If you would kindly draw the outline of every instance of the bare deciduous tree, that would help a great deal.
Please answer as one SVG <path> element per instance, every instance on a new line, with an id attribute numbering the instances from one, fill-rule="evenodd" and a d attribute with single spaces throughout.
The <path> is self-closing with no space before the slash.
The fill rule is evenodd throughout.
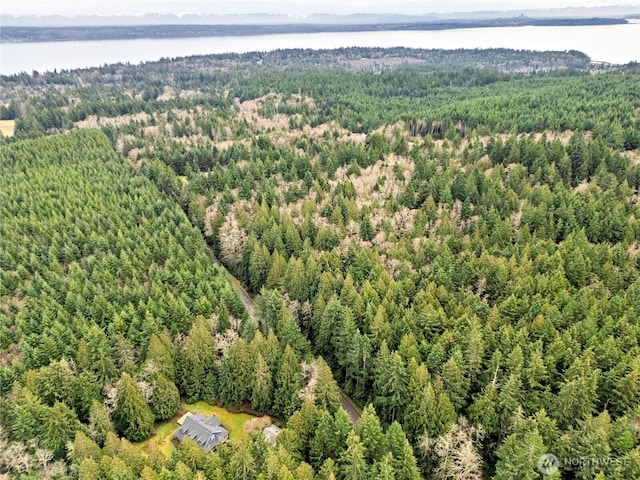
<path id="1" fill-rule="evenodd" d="M 28 453 L 26 446 L 22 443 L 9 443 L 0 453 L 0 465 L 3 465 L 7 470 L 16 472 L 17 473 L 28 473 L 32 468 L 33 459 L 31 457 Z"/>
<path id="2" fill-rule="evenodd" d="M 425 436 L 419 440 L 418 449 L 425 455 L 431 453 L 435 454 L 438 464 L 434 472 L 434 478 L 441 480 L 482 480 L 482 460 L 476 448 L 476 444 L 482 440 L 483 434 L 481 429 L 470 424 L 466 418 L 461 416 L 456 424 L 452 425 L 444 435 L 436 439 L 430 439 Z"/>
<path id="3" fill-rule="evenodd" d="M 301 363 L 301 367 L 303 375 L 306 380 L 306 386 L 302 390 L 300 394 L 301 399 L 306 400 L 313 402 L 315 399 L 315 391 L 319 376 L 319 371 L 318 366 L 313 360 L 310 364 L 304 361 Z"/>
<path id="4" fill-rule="evenodd" d="M 148 404 L 153 396 L 153 388 L 151 384 L 145 381 L 138 381 L 137 384 L 138 388 L 142 394 L 145 400 Z"/>
<path id="5" fill-rule="evenodd" d="M 220 357 L 224 356 L 234 342 L 238 338 L 238 334 L 236 329 L 228 329 L 221 333 L 217 333 L 215 336 L 216 343 L 216 347 L 219 351 Z"/>
<path id="6" fill-rule="evenodd" d="M 391 221 L 392 227 L 394 232 L 397 237 L 401 237 L 405 235 L 411 231 L 414 227 L 414 216 L 415 212 L 404 207 L 399 211 L 392 216 Z"/>
<path id="7" fill-rule="evenodd" d="M 47 468 L 50 462 L 53 458 L 53 452 L 47 449 L 39 448 L 34 452 L 34 457 L 37 463 L 43 470 Z"/>
<path id="8" fill-rule="evenodd" d="M 112 413 L 117 407 L 117 383 L 115 384 L 106 384 L 103 388 L 103 394 L 105 398 L 104 404 Z"/>
<path id="9" fill-rule="evenodd" d="M 240 264 L 242 260 L 242 252 L 247 238 L 245 232 L 239 225 L 237 220 L 234 215 L 230 213 L 226 220 L 220 228 L 219 235 L 221 253 L 224 260 L 227 264 L 234 267 Z"/>

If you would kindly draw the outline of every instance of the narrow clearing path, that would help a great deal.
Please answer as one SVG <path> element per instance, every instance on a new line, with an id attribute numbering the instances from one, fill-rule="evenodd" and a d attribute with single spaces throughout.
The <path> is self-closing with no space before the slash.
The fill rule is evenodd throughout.
<path id="1" fill-rule="evenodd" d="M 341 399 L 341 404 L 342 408 L 346 411 L 350 418 L 354 426 L 361 417 L 361 411 L 349 397 L 340 389 Z"/>

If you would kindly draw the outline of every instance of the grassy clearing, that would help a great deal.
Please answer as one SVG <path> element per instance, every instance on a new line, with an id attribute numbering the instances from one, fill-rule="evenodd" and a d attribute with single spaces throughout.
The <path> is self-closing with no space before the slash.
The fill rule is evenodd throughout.
<path id="1" fill-rule="evenodd" d="M 176 422 L 179 417 L 174 417 L 174 418 L 158 425 L 152 436 L 143 442 L 135 444 L 145 451 L 151 442 L 158 444 L 161 450 L 165 455 L 167 459 L 175 448 L 172 442 L 173 436 L 173 432 L 178 428 L 178 424 Z"/>
<path id="2" fill-rule="evenodd" d="M 14 135 L 15 127 L 15 120 L 0 120 L 0 131 L 4 137 L 11 137 Z"/>
<path id="3" fill-rule="evenodd" d="M 182 399 L 180 408 L 173 418 L 157 425 L 153 435 L 145 441 L 135 444 L 144 451 L 151 442 L 158 444 L 162 452 L 168 457 L 175 448 L 172 442 L 174 432 L 178 427 L 177 421 L 185 412 L 198 413 L 208 417 L 215 413 L 224 427 L 230 432 L 229 437 L 229 441 L 239 441 L 249 436 L 244 427 L 247 422 L 255 417 L 245 413 L 233 413 L 222 407 L 213 406 L 201 401 L 194 404 L 186 404 Z"/>
<path id="4" fill-rule="evenodd" d="M 186 404 L 183 400 L 181 406 L 183 410 L 195 413 L 200 413 L 205 416 L 216 414 L 223 426 L 230 432 L 229 439 L 235 441 L 244 439 L 249 435 L 245 432 L 244 425 L 248 421 L 255 417 L 245 413 L 233 413 L 222 407 L 214 406 L 210 405 L 205 402 L 201 401 L 191 405 Z"/>

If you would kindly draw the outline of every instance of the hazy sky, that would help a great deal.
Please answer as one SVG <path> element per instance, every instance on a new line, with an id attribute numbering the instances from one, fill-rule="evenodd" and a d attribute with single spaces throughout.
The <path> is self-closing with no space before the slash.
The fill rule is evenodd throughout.
<path id="1" fill-rule="evenodd" d="M 288 13 L 297 15 L 315 13 L 329 13 L 344 14 L 368 12 L 373 13 L 392 13 L 421 14 L 437 12 L 503 10 L 512 9 L 541 8 L 552 8 L 609 5 L 631 5 L 640 7 L 640 0 L 522 0 L 518 1 L 474 0 L 426 1 L 402 0 L 397 1 L 381 0 L 257 0 L 247 1 L 213 0 L 69 0 L 1 0 L 0 13 L 19 15 L 40 15 L 123 14 L 158 13 L 216 13 L 220 14 L 239 13 Z"/>

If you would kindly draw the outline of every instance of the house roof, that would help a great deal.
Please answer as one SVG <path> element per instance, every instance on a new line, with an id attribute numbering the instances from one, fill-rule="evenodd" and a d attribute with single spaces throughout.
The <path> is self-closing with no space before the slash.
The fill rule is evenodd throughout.
<path id="1" fill-rule="evenodd" d="M 193 415 L 191 412 L 187 412 L 181 417 L 177 420 L 177 424 L 181 427 L 186 419 L 187 418 Z"/>
<path id="2" fill-rule="evenodd" d="M 183 424 L 174 432 L 174 436 L 180 441 L 186 437 L 193 439 L 206 453 L 227 439 L 229 432 L 223 427 L 215 414 L 208 418 L 200 414 L 196 413 L 185 418 Z"/>
<path id="3" fill-rule="evenodd" d="M 274 425 L 265 428 L 263 432 L 267 440 L 272 446 L 276 446 L 277 441 L 276 439 L 279 434 L 282 430 L 280 428 Z"/>

